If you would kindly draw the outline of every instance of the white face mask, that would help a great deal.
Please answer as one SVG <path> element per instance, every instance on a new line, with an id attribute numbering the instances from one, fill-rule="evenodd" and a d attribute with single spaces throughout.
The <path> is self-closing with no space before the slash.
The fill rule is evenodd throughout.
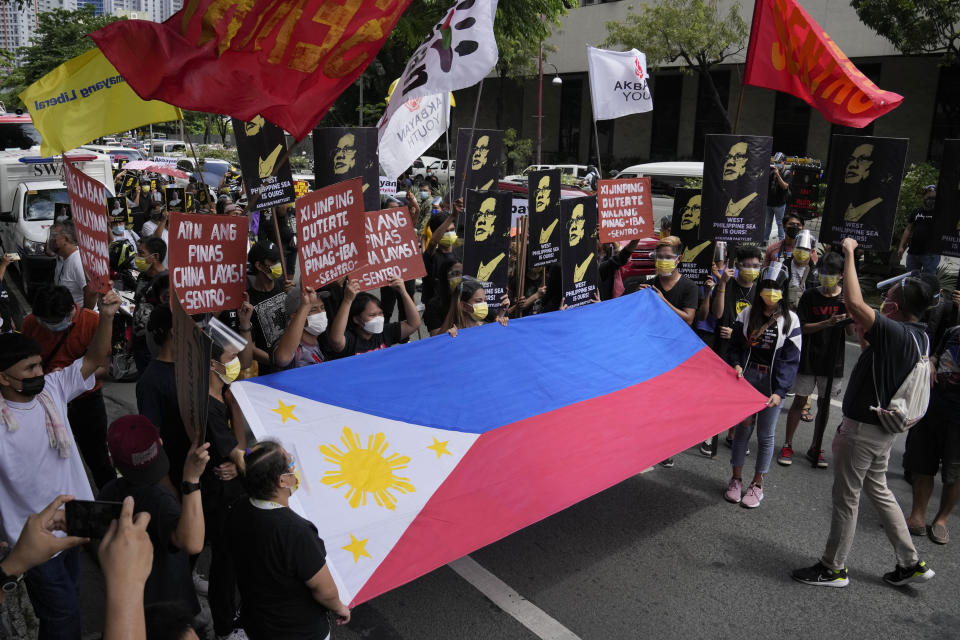
<path id="1" fill-rule="evenodd" d="M 328 323 L 328 319 L 325 312 L 321 312 L 307 317 L 307 323 L 305 328 L 306 332 L 314 336 L 317 336 L 321 334 L 326 330 Z"/>
<path id="2" fill-rule="evenodd" d="M 374 334 L 379 334 L 383 331 L 385 320 L 384 316 L 378 316 L 363 324 L 363 329 L 369 333 Z"/>

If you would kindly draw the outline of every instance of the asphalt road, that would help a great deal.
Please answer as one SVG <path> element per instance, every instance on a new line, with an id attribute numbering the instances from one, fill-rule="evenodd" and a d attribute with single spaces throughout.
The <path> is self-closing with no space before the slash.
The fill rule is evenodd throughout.
<path id="1" fill-rule="evenodd" d="M 730 475 L 729 452 L 724 446 L 716 459 L 703 458 L 695 447 L 678 454 L 674 469 L 656 467 L 468 556 L 516 593 L 505 592 L 501 583 L 489 598 L 448 565 L 354 609 L 352 623 L 334 631 L 335 640 L 368 639 L 385 640 L 575 638 L 583 639 L 784 637 L 789 638 L 955 638 L 960 628 L 957 596 L 960 592 L 960 540 L 941 547 L 924 538 L 914 538 L 922 557 L 938 574 L 924 587 L 897 589 L 884 584 L 881 577 L 896 561 L 872 506 L 864 502 L 849 566 L 852 584 L 844 589 L 813 588 L 790 580 L 789 570 L 814 563 L 822 551 L 828 529 L 832 470 L 816 470 L 797 460 L 790 468 L 774 464 L 765 481 L 765 499 L 759 509 L 749 510 L 725 502 L 720 496 Z M 84 589 L 91 629 L 99 624 L 102 590 L 93 565 L 86 565 Z M 911 493 L 900 468 L 903 444 L 901 436 L 893 452 L 889 482 L 904 508 L 909 509 Z M 105 384 L 110 417 L 132 410 L 133 384 Z M 806 449 L 813 423 L 802 423 L 794 444 L 799 452 Z M 825 440 L 828 461 L 832 436 L 841 412 L 834 406 Z M 497 600 L 529 622 L 539 633 L 530 630 L 493 601 Z M 854 364 L 860 347 L 847 343 L 847 370 Z M 779 423 L 777 445 L 782 445 L 786 408 Z M 951 521 L 954 537 L 960 536 L 960 524 L 955 514 Z M 541 612 L 533 617 L 521 612 L 531 604 Z M 750 474 L 755 454 L 751 453 L 744 473 Z"/>

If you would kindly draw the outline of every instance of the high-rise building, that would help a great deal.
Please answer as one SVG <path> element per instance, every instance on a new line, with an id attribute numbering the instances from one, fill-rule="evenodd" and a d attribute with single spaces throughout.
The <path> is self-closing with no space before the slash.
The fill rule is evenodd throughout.
<path id="1" fill-rule="evenodd" d="M 84 6 L 92 6 L 94 9 L 94 13 L 99 16 L 104 15 L 104 0 L 76 0 L 77 9 Z M 44 1 L 52 1 L 50 0 L 41 0 Z"/>
<path id="2" fill-rule="evenodd" d="M 11 2 L 3 2 L 0 6 L 0 47 L 14 54 L 18 48 L 28 46 L 30 38 L 36 29 L 37 21 L 36 0 L 20 10 Z"/>

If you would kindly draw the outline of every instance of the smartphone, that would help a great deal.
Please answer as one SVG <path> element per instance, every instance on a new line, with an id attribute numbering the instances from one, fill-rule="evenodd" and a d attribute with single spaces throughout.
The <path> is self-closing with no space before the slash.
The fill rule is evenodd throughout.
<path id="1" fill-rule="evenodd" d="M 122 503 L 107 501 L 93 501 L 73 500 L 65 504 L 66 528 L 69 535 L 96 539 L 103 538 L 112 521 L 120 517 Z"/>
<path id="2" fill-rule="evenodd" d="M 13 252 L 9 253 L 5 253 L 5 257 L 11 261 L 19 261 L 20 257 L 19 253 Z"/>

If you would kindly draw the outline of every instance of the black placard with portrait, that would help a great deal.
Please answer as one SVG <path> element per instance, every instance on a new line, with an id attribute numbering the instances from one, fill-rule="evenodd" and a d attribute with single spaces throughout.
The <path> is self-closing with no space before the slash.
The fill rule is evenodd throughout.
<path id="1" fill-rule="evenodd" d="M 267 209 L 295 201 L 295 193 L 284 133 L 280 127 L 267 121 L 261 116 L 257 116 L 248 122 L 232 119 L 244 186 L 247 196 L 249 211 Z"/>
<path id="2" fill-rule="evenodd" d="M 180 187 L 165 187 L 163 191 L 164 205 L 167 210 L 171 212 L 186 212 L 185 189 Z"/>
<path id="3" fill-rule="evenodd" d="M 721 240 L 738 244 L 762 242 L 768 190 L 773 137 L 763 136 L 716 134 L 706 136 L 703 173 L 702 213 L 699 237 L 703 240 Z"/>
<path id="4" fill-rule="evenodd" d="M 456 173 L 454 180 L 455 193 L 459 194 L 469 189 L 496 189 L 500 173 L 500 164 L 503 151 L 503 130 L 471 129 L 459 129 L 457 138 Z"/>
<path id="5" fill-rule="evenodd" d="M 702 197 L 700 189 L 684 188 L 676 188 L 674 195 L 671 233 L 681 239 L 683 247 L 682 259 L 679 267 L 681 274 L 698 284 L 703 284 L 710 275 L 714 241 L 708 238 L 700 239 L 700 229 L 702 209 Z"/>
<path id="6" fill-rule="evenodd" d="M 121 191 L 124 195 L 132 200 L 136 197 L 136 192 L 139 185 L 138 176 L 134 173 L 128 173 L 124 175 L 121 187 Z"/>
<path id="7" fill-rule="evenodd" d="M 465 229 L 463 253 L 463 275 L 474 278 L 482 283 L 485 289 L 488 306 L 492 312 L 500 307 L 500 300 L 507 290 L 509 266 L 511 203 L 513 194 L 502 192 L 468 190 L 465 201 Z"/>
<path id="8" fill-rule="evenodd" d="M 315 189 L 319 189 L 356 177 L 361 177 L 364 197 L 364 211 L 380 210 L 378 137 L 378 129 L 374 127 L 339 127 L 337 128 L 316 128 L 313 133 L 315 167 Z"/>
<path id="9" fill-rule="evenodd" d="M 534 171 L 528 174 L 528 210 L 529 214 L 528 255 L 527 263 L 529 267 L 540 267 L 557 263 L 560 257 L 560 240 L 561 236 L 560 213 L 561 173 L 559 169 L 542 171 Z"/>
<path id="10" fill-rule="evenodd" d="M 593 196 L 563 199 L 560 204 L 561 213 L 560 251 L 563 300 L 568 307 L 577 307 L 590 303 L 598 289 L 599 278 L 597 254 L 598 220 L 597 198 Z"/>
<path id="11" fill-rule="evenodd" d="M 845 237 L 852 237 L 866 250 L 886 250 L 890 248 L 900 186 L 903 178 L 908 142 L 907 138 L 883 138 L 868 136 L 832 135 L 826 174 L 827 189 L 820 238 L 820 242 L 838 244 Z"/>
<path id="12" fill-rule="evenodd" d="M 132 215 L 127 205 L 126 199 L 123 195 L 116 197 L 107 197 L 107 204 L 108 217 L 111 222 L 118 222 L 122 220 L 125 225 L 132 225 Z"/>
<path id="13" fill-rule="evenodd" d="M 936 232 L 936 237 L 940 247 L 938 254 L 960 258 L 960 139 L 949 139 L 944 141 L 944 146 L 934 212 L 934 221 Z"/>

